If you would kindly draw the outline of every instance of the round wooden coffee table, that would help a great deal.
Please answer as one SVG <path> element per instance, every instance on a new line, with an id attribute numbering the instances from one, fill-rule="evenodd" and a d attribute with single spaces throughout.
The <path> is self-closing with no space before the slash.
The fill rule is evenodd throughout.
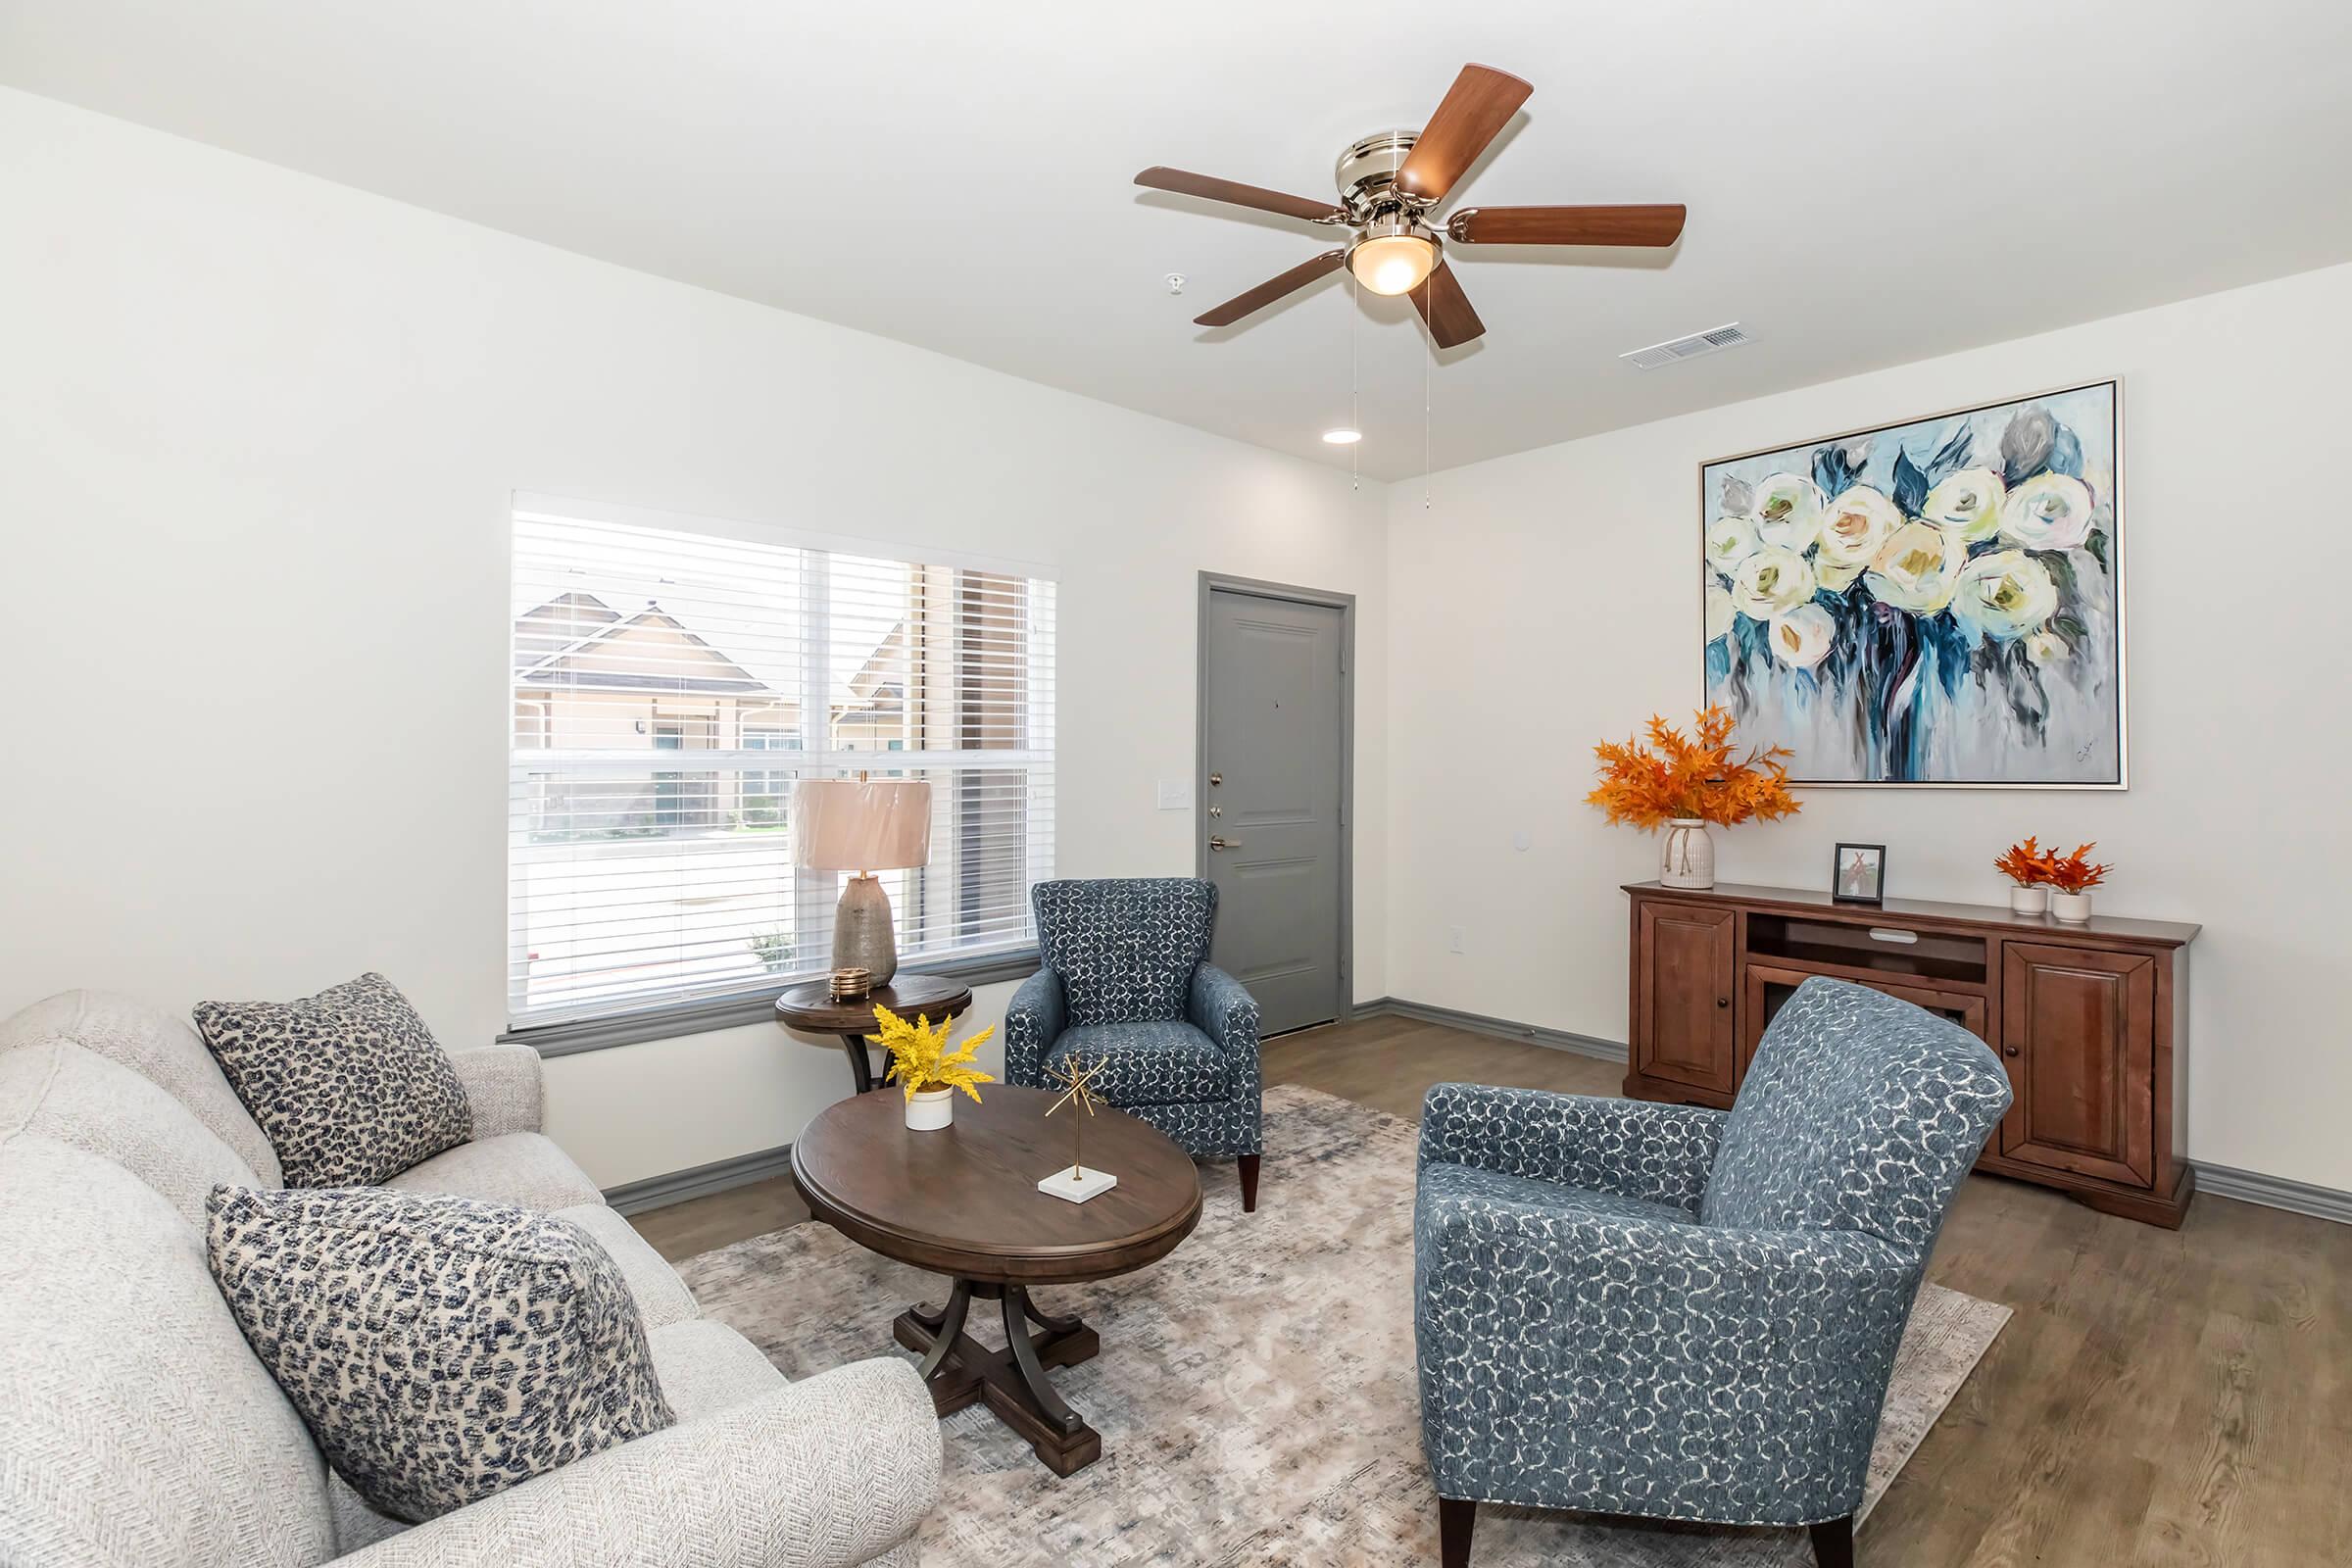
<path id="1" fill-rule="evenodd" d="M 1102 1439 L 1054 1390 L 1046 1369 L 1083 1362 L 1099 1353 L 1098 1333 L 1074 1316 L 1051 1316 L 1030 1299 L 1031 1288 L 1095 1280 L 1130 1272 L 1164 1257 L 1196 1227 L 1202 1203 L 1192 1157 L 1153 1127 L 1123 1112 L 1103 1107 L 1084 1127 L 1085 1165 L 1115 1174 L 1118 1186 L 1079 1204 L 1038 1191 L 1037 1181 L 1072 1163 L 1071 1109 L 1045 1117 L 1055 1097 L 1044 1091 L 1001 1084 L 983 1086 L 981 1104 L 959 1096 L 952 1128 L 931 1133 L 907 1130 L 901 1095 L 861 1095 L 833 1104 L 811 1121 L 792 1149 L 792 1178 L 814 1216 L 882 1255 L 950 1277 L 953 1282 L 944 1307 L 912 1306 L 892 1324 L 897 1343 L 923 1355 L 920 1368 L 942 1416 L 979 1400 L 1023 1437 L 1050 1468 L 1064 1477 L 1100 1458 Z M 1000 1301 L 1007 1348 L 990 1348 L 963 1332 L 973 1298 Z"/>
<path id="2" fill-rule="evenodd" d="M 774 1004 L 779 1021 L 792 1030 L 839 1035 L 850 1061 L 857 1092 L 865 1094 L 883 1081 L 869 1067 L 867 1037 L 879 1030 L 873 1011 L 877 1004 L 907 1018 L 926 1017 L 933 1022 L 961 1015 L 972 1004 L 972 993 L 962 982 L 940 976 L 901 972 L 890 986 L 877 988 L 865 998 L 853 1001 L 834 1001 L 827 979 L 820 979 L 788 987 L 779 994 Z M 886 1059 L 882 1076 L 890 1070 Z"/>

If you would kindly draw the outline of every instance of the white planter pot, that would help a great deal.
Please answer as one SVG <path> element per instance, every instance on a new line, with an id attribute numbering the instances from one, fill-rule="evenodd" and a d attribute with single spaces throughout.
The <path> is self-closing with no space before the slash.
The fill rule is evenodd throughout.
<path id="1" fill-rule="evenodd" d="M 2048 911 L 2050 891 L 2047 887 L 2038 885 L 2027 887 L 2013 885 L 2010 891 L 2010 906 L 2014 913 L 2022 915 L 2042 915 Z"/>
<path id="2" fill-rule="evenodd" d="M 1670 888 L 1702 890 L 1712 888 L 1715 878 L 1715 858 L 1714 847 L 1705 823 L 1699 819 L 1672 819 L 1662 836 L 1659 874 L 1660 885 Z"/>
<path id="3" fill-rule="evenodd" d="M 2089 893 L 2072 894 L 2055 891 L 2051 896 L 2051 913 L 2060 921 L 2079 923 L 2086 922 L 2091 918 L 2092 897 Z"/>
<path id="4" fill-rule="evenodd" d="M 949 1087 L 917 1092 L 905 1101 L 905 1124 L 909 1130 L 927 1131 L 942 1130 L 952 1126 L 955 1090 Z"/>

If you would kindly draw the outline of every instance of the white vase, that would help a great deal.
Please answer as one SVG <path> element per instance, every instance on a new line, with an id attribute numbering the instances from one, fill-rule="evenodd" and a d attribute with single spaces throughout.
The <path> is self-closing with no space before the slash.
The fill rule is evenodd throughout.
<path id="1" fill-rule="evenodd" d="M 2087 893 L 2076 893 L 2054 892 L 2051 896 L 2051 912 L 2057 920 L 2073 923 L 2085 923 L 2091 918 L 2092 897 Z"/>
<path id="2" fill-rule="evenodd" d="M 942 1130 L 952 1126 L 955 1091 L 952 1087 L 919 1091 L 905 1100 L 905 1124 L 909 1130 L 927 1131 Z"/>
<path id="3" fill-rule="evenodd" d="M 2010 906 L 2014 913 L 2022 915 L 2042 915 L 2048 911 L 2050 890 L 2044 886 L 2013 886 L 2010 891 Z"/>
<path id="4" fill-rule="evenodd" d="M 1704 890 L 1714 886 L 1715 858 L 1714 847 L 1706 825 L 1701 819 L 1671 819 L 1661 841 L 1659 879 L 1662 886 L 1670 888 Z"/>

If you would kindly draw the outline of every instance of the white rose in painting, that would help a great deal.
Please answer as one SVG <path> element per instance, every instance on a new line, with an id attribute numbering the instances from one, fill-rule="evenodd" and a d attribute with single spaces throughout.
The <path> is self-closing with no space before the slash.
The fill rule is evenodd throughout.
<path id="1" fill-rule="evenodd" d="M 1818 587 L 1836 593 L 1842 593 L 1865 570 L 1862 563 L 1836 564 L 1818 563 L 1816 566 L 1816 578 Z"/>
<path id="2" fill-rule="evenodd" d="M 1830 651 L 1835 622 L 1829 612 L 1818 605 L 1805 604 L 1773 617 L 1768 627 L 1768 640 L 1777 659 L 1792 668 L 1809 670 L 1818 664 Z"/>
<path id="3" fill-rule="evenodd" d="M 1973 467 L 1956 471 L 1930 490 L 1921 509 L 1921 519 L 1954 531 L 1964 545 L 1989 539 L 1999 530 L 2006 490 L 2001 478 L 1990 468 Z"/>
<path id="4" fill-rule="evenodd" d="M 1922 519 L 1906 523 L 1889 535 L 1872 565 L 1868 579 L 1871 594 L 1882 603 L 1917 613 L 1935 613 L 1951 603 L 1966 551 L 1957 529 L 1941 529 Z"/>
<path id="5" fill-rule="evenodd" d="M 1733 513 L 1720 517 L 1706 531 L 1704 550 L 1708 564 L 1728 578 L 1734 573 L 1739 564 L 1757 549 L 1760 543 L 1755 518 Z"/>
<path id="6" fill-rule="evenodd" d="M 1811 565 L 1796 551 L 1767 544 L 1739 564 L 1730 594 L 1737 611 L 1758 620 L 1770 620 L 1774 615 L 1807 603 L 1815 592 L 1816 580 Z"/>
<path id="7" fill-rule="evenodd" d="M 1703 641 L 1710 643 L 1728 634 L 1734 627 L 1735 608 L 1730 593 L 1718 583 L 1709 582 L 1704 591 L 1704 622 Z"/>
<path id="8" fill-rule="evenodd" d="M 2081 480 L 2049 470 L 2030 478 L 2010 492 L 2003 506 L 2000 532 L 2010 542 L 2032 550 L 2069 550 L 2083 544 L 2090 530 L 2094 507 L 2090 491 Z"/>
<path id="9" fill-rule="evenodd" d="M 1976 637 L 2008 642 L 2039 629 L 2056 610 L 2056 587 L 2046 567 L 2020 550 L 2005 550 L 1975 557 L 1961 567 L 1951 603 L 1953 616 Z"/>
<path id="10" fill-rule="evenodd" d="M 2025 650 L 2029 658 L 2037 665 L 2048 665 L 2064 660 L 2071 656 L 2071 647 L 2064 638 L 2050 631 L 2042 630 L 2030 634 L 2025 641 Z"/>
<path id="11" fill-rule="evenodd" d="M 1816 540 L 1823 502 L 1821 491 L 1811 480 L 1800 475 L 1783 472 L 1771 474 L 1754 487 L 1752 514 L 1756 519 L 1760 542 L 1803 554 Z"/>
<path id="12" fill-rule="evenodd" d="M 1904 521 L 1900 510 L 1884 494 L 1871 486 L 1855 485 L 1829 502 L 1820 516 L 1819 557 L 1823 565 L 1866 566 L 1875 559 L 1887 537 Z"/>

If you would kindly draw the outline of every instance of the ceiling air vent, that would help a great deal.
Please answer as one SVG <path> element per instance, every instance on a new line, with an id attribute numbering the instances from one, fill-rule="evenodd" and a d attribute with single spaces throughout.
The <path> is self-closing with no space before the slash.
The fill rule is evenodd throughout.
<path id="1" fill-rule="evenodd" d="M 1734 322 L 1711 329 L 1626 353 L 1619 357 L 1639 368 L 1646 370 L 1713 353 L 1748 342 L 1750 337 L 1740 323 Z"/>

